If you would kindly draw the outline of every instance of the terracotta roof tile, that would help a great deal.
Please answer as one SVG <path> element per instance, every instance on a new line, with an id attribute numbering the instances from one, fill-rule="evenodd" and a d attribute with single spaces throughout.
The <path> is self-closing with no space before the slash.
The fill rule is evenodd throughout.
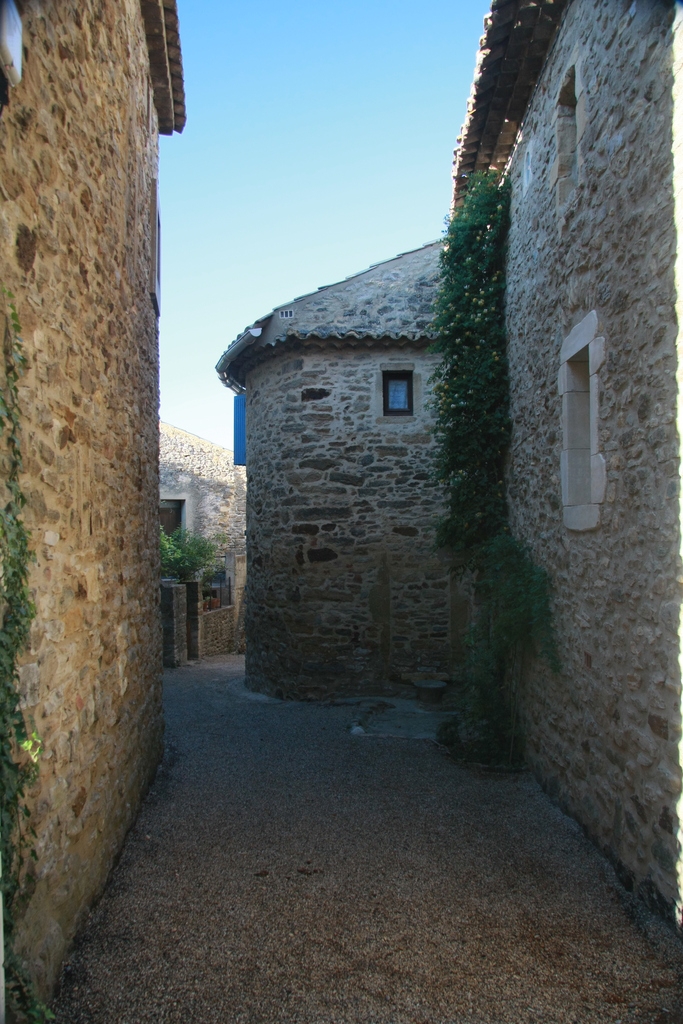
<path id="1" fill-rule="evenodd" d="M 467 186 L 467 176 L 475 170 L 504 169 L 513 148 L 518 131 L 568 0 L 492 0 L 491 12 L 486 18 L 465 120 L 454 156 L 454 205 L 458 205 Z"/>

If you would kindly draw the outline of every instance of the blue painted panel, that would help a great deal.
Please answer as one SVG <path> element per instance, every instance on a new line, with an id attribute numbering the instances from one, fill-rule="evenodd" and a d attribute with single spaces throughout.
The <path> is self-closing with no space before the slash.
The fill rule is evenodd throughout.
<path id="1" fill-rule="evenodd" d="M 234 399 L 234 465 L 246 466 L 246 395 L 236 395 Z"/>

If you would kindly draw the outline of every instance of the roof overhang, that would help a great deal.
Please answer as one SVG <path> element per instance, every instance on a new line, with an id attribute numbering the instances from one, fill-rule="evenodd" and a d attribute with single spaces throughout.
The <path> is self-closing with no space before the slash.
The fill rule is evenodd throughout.
<path id="1" fill-rule="evenodd" d="M 549 52 L 562 16 L 571 0 L 492 0 L 491 11 L 485 20 L 466 117 L 454 155 L 454 205 L 458 205 L 466 189 L 468 176 L 476 171 L 493 169 L 503 171 L 507 164 L 530 100 Z"/>
<path id="2" fill-rule="evenodd" d="M 293 350 L 389 347 L 428 346 L 435 336 L 431 328 L 434 301 L 438 286 L 442 241 L 438 240 L 372 265 L 365 270 L 296 298 L 259 319 L 231 344 L 215 366 L 222 384 L 240 393 L 245 389 L 247 374 L 251 368 L 288 348 Z"/>
<path id="3" fill-rule="evenodd" d="M 215 369 L 223 385 L 239 393 L 245 391 L 245 383 L 244 374 L 240 372 L 240 358 L 247 348 L 253 345 L 262 334 L 262 326 L 254 326 L 247 330 L 235 340 L 222 356 L 216 365 Z"/>
<path id="4" fill-rule="evenodd" d="M 285 349 L 297 352 L 316 351 L 337 351 L 350 348 L 359 349 L 426 349 L 435 339 L 434 333 L 427 333 L 411 335 L 389 334 L 364 334 L 356 332 L 325 334 L 314 331 L 304 333 L 293 330 L 263 345 L 248 332 L 237 339 L 221 358 L 215 368 L 223 385 L 237 393 L 245 393 L 247 373 L 254 367 L 277 356 Z"/>
<path id="5" fill-rule="evenodd" d="M 176 0 L 139 0 L 146 34 L 155 107 L 158 117 L 160 134 L 169 135 L 182 132 L 186 122 L 185 97 L 177 5 Z"/>

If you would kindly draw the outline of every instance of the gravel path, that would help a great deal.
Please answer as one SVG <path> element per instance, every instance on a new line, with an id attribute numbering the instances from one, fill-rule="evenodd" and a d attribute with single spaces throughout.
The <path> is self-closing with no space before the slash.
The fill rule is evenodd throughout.
<path id="1" fill-rule="evenodd" d="M 224 657 L 167 673 L 167 757 L 105 893 L 66 966 L 55 1011 L 58 1024 L 215 1024 L 460 1024 L 643 1022 L 683 1024 L 683 946 L 664 925 L 640 911 L 619 887 L 610 868 L 573 823 L 550 804 L 529 775 L 495 776 L 459 769 L 433 743 L 349 734 L 353 707 L 279 702 L 247 694 L 241 685 L 242 659 Z"/>

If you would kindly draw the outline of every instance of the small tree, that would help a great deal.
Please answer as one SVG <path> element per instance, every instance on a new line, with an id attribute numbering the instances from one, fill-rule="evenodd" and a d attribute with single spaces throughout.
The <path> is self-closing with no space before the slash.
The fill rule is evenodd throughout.
<path id="1" fill-rule="evenodd" d="M 161 570 L 164 577 L 175 578 L 182 582 L 200 581 L 204 583 L 210 582 L 215 572 L 218 545 L 214 540 L 210 540 L 192 532 L 179 528 L 169 536 L 160 527 Z"/>

